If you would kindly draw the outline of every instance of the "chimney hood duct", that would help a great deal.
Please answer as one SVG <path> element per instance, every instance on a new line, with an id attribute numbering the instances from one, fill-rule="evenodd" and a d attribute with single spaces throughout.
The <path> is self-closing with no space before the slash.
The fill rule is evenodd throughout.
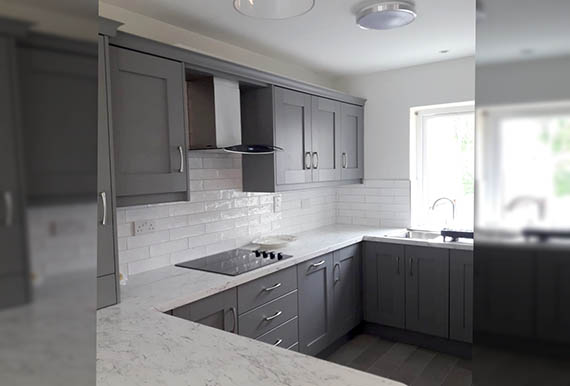
<path id="1" fill-rule="evenodd" d="M 188 80 L 187 84 L 189 129 L 190 133 L 190 150 L 211 149 L 223 149 L 229 152 L 244 154 L 270 154 L 282 149 L 272 145 L 256 144 L 242 144 L 241 127 L 241 111 L 239 82 L 218 77 L 202 76 Z"/>

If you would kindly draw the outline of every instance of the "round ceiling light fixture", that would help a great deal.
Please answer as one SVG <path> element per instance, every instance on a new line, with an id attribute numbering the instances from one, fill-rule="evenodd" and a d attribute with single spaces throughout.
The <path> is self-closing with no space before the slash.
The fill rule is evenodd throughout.
<path id="1" fill-rule="evenodd" d="M 357 15 L 356 20 L 357 23 L 361 28 L 369 30 L 383 30 L 396 28 L 404 26 L 414 21 L 417 16 L 414 3 L 410 1 L 401 0 L 399 1 L 385 1 L 364 7 Z"/>
<path id="2" fill-rule="evenodd" d="M 314 6 L 316 0 L 233 0 L 234 8 L 240 13 L 251 17 L 263 19 L 287 19 L 302 15 L 310 11 Z"/>

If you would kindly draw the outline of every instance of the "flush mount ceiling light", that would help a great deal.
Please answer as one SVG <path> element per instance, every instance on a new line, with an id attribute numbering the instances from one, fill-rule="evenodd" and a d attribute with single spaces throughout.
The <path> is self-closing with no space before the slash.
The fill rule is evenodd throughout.
<path id="1" fill-rule="evenodd" d="M 239 12 L 245 15 L 257 18 L 266 19 L 286 19 L 302 15 L 310 11 L 314 6 L 315 0 L 234 0 L 234 8 Z"/>
<path id="2" fill-rule="evenodd" d="M 404 26 L 414 21 L 416 17 L 415 4 L 410 1 L 399 0 L 401 1 L 385 1 L 376 3 L 376 4 L 367 6 L 360 11 L 357 15 L 356 22 L 361 28 L 369 30 L 369 29 L 380 30 L 391 29 Z"/>

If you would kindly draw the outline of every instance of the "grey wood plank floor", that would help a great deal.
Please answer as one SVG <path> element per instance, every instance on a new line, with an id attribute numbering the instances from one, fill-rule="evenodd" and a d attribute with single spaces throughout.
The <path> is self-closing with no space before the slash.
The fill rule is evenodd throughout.
<path id="1" fill-rule="evenodd" d="M 398 381 L 411 386 L 472 386 L 471 365 L 470 361 L 460 358 L 401 343 L 393 342 L 370 335 L 362 334 L 353 338 L 327 357 L 327 360 L 343 365 Z"/>

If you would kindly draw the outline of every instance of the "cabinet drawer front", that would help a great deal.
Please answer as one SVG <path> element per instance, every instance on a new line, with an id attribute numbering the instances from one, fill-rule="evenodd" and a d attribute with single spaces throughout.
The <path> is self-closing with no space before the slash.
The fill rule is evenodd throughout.
<path id="1" fill-rule="evenodd" d="M 276 346 L 284 348 L 289 348 L 294 345 L 298 342 L 298 319 L 296 316 L 294 319 L 290 320 L 261 336 L 257 338 L 257 340 Z"/>
<path id="2" fill-rule="evenodd" d="M 292 346 L 288 348 L 289 350 L 299 352 L 299 344 L 297 343 Z"/>
<path id="3" fill-rule="evenodd" d="M 238 287 L 238 305 L 239 313 L 242 314 L 257 307 L 297 289 L 297 279 L 295 266 L 266 276 L 245 284 Z"/>
<path id="4" fill-rule="evenodd" d="M 251 311 L 239 316 L 239 334 L 245 336 L 252 338 L 258 337 L 262 335 L 286 321 L 297 316 L 297 290 L 285 295 Z"/>

